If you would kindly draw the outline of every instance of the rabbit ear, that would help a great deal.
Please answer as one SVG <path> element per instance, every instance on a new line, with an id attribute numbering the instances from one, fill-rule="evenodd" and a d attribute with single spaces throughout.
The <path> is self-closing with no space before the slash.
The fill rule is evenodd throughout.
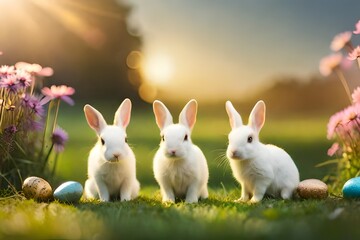
<path id="1" fill-rule="evenodd" d="M 88 104 L 84 106 L 84 110 L 85 116 L 87 120 L 89 126 L 96 131 L 98 135 L 99 135 L 102 130 L 107 124 L 103 117 L 101 113 L 94 108 Z"/>
<path id="2" fill-rule="evenodd" d="M 260 131 L 263 126 L 265 122 L 265 115 L 266 109 L 264 101 L 260 100 L 261 101 L 258 101 L 252 110 L 249 119 L 249 124 L 255 131 L 260 132 Z"/>
<path id="3" fill-rule="evenodd" d="M 132 105 L 130 99 L 126 98 L 121 104 L 115 114 L 114 121 L 114 125 L 116 125 L 125 129 L 128 125 L 130 121 Z"/>
<path id="4" fill-rule="evenodd" d="M 173 124 L 173 119 L 171 114 L 164 104 L 160 101 L 159 100 L 155 100 L 153 103 L 153 111 L 155 115 L 156 121 L 157 124 L 160 130 L 162 130 L 169 125 Z"/>
<path id="5" fill-rule="evenodd" d="M 195 124 L 196 120 L 197 112 L 197 101 L 193 99 L 187 103 L 181 112 L 179 116 L 179 122 L 184 125 L 188 127 L 191 130 Z"/>
<path id="6" fill-rule="evenodd" d="M 243 125 L 242 119 L 240 115 L 233 106 L 231 102 L 229 101 L 227 101 L 226 104 L 226 111 L 229 117 L 230 125 L 232 129 L 238 128 L 239 127 Z"/>

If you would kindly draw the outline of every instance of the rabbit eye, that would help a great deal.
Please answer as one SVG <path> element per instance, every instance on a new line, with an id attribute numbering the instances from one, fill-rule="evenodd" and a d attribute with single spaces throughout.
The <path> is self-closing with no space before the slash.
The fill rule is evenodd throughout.
<path id="1" fill-rule="evenodd" d="M 165 141 L 164 135 L 161 136 L 161 141 Z"/>
<path id="2" fill-rule="evenodd" d="M 188 139 L 188 135 L 186 134 L 184 138 L 184 141 L 187 141 Z"/>
<path id="3" fill-rule="evenodd" d="M 247 140 L 248 143 L 252 143 L 253 139 L 252 135 L 251 137 L 250 135 Z"/>
<path id="4" fill-rule="evenodd" d="M 104 139 L 102 137 L 101 140 L 102 145 L 106 144 L 105 143 Z"/>
<path id="5" fill-rule="evenodd" d="M 125 143 L 128 143 L 128 139 L 129 138 L 125 137 Z"/>

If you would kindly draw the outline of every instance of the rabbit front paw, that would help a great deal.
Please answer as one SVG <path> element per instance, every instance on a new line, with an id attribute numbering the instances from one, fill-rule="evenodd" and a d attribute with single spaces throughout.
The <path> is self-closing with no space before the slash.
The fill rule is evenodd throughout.
<path id="1" fill-rule="evenodd" d="M 198 198 L 195 196 L 187 196 L 185 202 L 188 203 L 198 203 Z"/>

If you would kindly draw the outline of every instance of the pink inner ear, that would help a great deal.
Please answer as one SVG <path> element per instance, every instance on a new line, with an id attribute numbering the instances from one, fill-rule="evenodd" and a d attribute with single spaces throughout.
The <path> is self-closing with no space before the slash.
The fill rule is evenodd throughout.
<path id="1" fill-rule="evenodd" d="M 89 108 L 85 108 L 85 113 L 87 121 L 90 127 L 97 131 L 101 130 L 100 129 L 100 123 L 98 117 L 95 112 L 91 111 L 93 110 Z"/>
<path id="2" fill-rule="evenodd" d="M 179 122 L 184 125 L 191 129 L 194 127 L 196 121 L 197 109 L 197 102 L 194 100 L 192 100 L 188 102 L 181 112 L 179 116 Z"/>
<path id="3" fill-rule="evenodd" d="M 123 127 L 126 128 L 130 122 L 130 113 L 129 113 L 125 115 L 123 121 Z"/>
<path id="4" fill-rule="evenodd" d="M 130 105 L 126 105 L 122 110 L 121 115 L 122 126 L 125 128 L 127 127 L 130 122 L 131 110 L 131 109 Z"/>
<path id="5" fill-rule="evenodd" d="M 115 114 L 114 121 L 114 125 L 116 125 L 125 128 L 127 127 L 130 121 L 131 115 L 131 102 L 129 99 L 125 99 L 119 107 Z"/>
<path id="6" fill-rule="evenodd" d="M 165 109 L 159 104 L 161 103 L 155 103 L 154 108 L 153 108 L 157 124 L 160 129 L 163 129 L 165 125 L 167 115 Z"/>
<path id="7" fill-rule="evenodd" d="M 263 115 L 259 113 L 256 115 L 255 122 L 257 129 L 260 129 L 262 126 L 263 120 L 262 122 L 263 116 Z"/>
<path id="8" fill-rule="evenodd" d="M 253 124 L 254 124 L 257 131 L 260 131 L 264 124 L 265 120 L 265 105 L 263 104 L 258 104 L 254 110 L 256 110 L 255 111 L 253 115 L 255 116 L 251 117 L 255 119 L 251 119 L 252 123 Z"/>
<path id="9" fill-rule="evenodd" d="M 195 124 L 196 120 L 196 109 L 195 107 L 191 107 L 187 112 L 186 116 L 188 124 L 190 128 L 191 130 Z"/>

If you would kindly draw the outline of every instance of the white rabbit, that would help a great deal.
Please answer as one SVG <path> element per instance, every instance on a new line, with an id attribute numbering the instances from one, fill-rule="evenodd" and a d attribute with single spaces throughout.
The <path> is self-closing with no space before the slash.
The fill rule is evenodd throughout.
<path id="1" fill-rule="evenodd" d="M 227 150 L 227 154 L 233 174 L 236 179 L 241 185 L 241 198 L 236 201 L 247 202 L 250 198 L 250 202 L 255 203 L 261 201 L 265 194 L 275 197 L 280 197 L 284 199 L 290 199 L 299 182 L 299 173 L 297 168 L 291 157 L 282 149 L 276 146 L 262 144 L 259 140 L 259 133 L 265 122 L 265 103 L 262 101 L 258 101 L 252 110 L 249 119 L 248 125 L 243 125 L 242 118 L 235 109 L 230 101 L 226 101 L 226 109 L 232 130 L 229 134 L 229 144 Z"/>
<path id="2" fill-rule="evenodd" d="M 126 128 L 130 122 L 131 108 L 131 100 L 125 99 L 115 113 L 114 125 L 107 125 L 101 113 L 89 105 L 85 105 L 84 110 L 87 121 L 89 125 L 98 135 L 98 141 L 91 151 L 88 158 L 88 179 L 85 184 L 84 197 L 88 199 L 96 198 L 102 201 L 108 201 L 112 198 L 117 198 L 120 196 L 121 201 L 128 201 L 137 197 L 141 186 L 136 178 L 136 160 L 133 152 L 127 143 Z"/>
<path id="3" fill-rule="evenodd" d="M 153 109 L 157 124 L 160 129 L 161 140 L 160 147 L 155 155 L 153 162 L 153 169 L 156 180 L 160 186 L 161 193 L 163 202 L 175 202 L 175 197 L 185 197 L 186 203 L 198 203 L 199 197 L 205 200 L 208 196 L 207 184 L 209 176 L 207 162 L 205 157 L 200 148 L 193 144 L 191 140 L 191 133 L 196 120 L 197 108 L 197 104 L 196 100 L 192 100 L 187 103 L 180 114 L 178 124 L 173 124 L 173 118 L 166 106 L 160 101 L 156 100 L 153 104 Z"/>

